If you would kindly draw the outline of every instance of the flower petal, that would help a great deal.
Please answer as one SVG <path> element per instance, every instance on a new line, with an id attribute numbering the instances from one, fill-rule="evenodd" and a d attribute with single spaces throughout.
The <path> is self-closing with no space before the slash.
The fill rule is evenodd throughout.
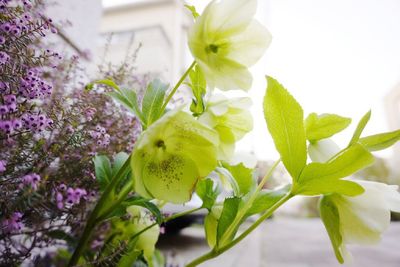
<path id="1" fill-rule="evenodd" d="M 253 20 L 245 30 L 239 34 L 235 35 L 230 38 L 230 43 L 229 52 L 226 57 L 243 65 L 248 67 L 253 65 L 261 58 L 272 41 L 272 37 L 269 31 L 265 27 L 255 20 Z"/>

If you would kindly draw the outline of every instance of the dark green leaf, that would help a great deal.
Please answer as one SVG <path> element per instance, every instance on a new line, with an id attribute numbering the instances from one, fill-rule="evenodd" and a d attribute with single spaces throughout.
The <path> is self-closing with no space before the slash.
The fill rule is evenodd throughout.
<path id="1" fill-rule="evenodd" d="M 229 198 L 225 199 L 221 215 L 218 222 L 217 231 L 217 244 L 219 245 L 223 245 L 225 244 L 220 244 L 219 241 L 234 220 L 237 214 L 239 206 L 241 199 L 237 197 L 231 197 L 233 198 Z M 235 231 L 230 238 L 229 236 L 230 241 L 234 238 Z"/>
<path id="2" fill-rule="evenodd" d="M 320 216 L 324 224 L 329 236 L 333 248 L 337 259 L 342 265 L 345 262 L 341 253 L 342 238 L 340 230 L 340 219 L 338 210 L 335 204 L 331 200 L 329 196 L 323 196 L 319 203 Z"/>
<path id="3" fill-rule="evenodd" d="M 120 169 L 124 164 L 129 157 L 129 155 L 127 153 L 123 152 L 119 152 L 119 153 L 115 155 L 113 164 L 112 169 L 112 175 L 115 176 L 118 172 Z"/>
<path id="4" fill-rule="evenodd" d="M 326 163 L 311 163 L 306 166 L 301 174 L 297 185 L 298 187 L 296 192 L 305 195 L 314 195 L 334 193 L 345 194 L 343 195 L 354 196 L 363 193 L 364 189 L 358 184 L 354 182 L 346 180 L 340 180 L 370 165 L 374 162 L 374 157 L 361 145 L 357 143 L 347 148 Z"/>
<path id="5" fill-rule="evenodd" d="M 163 83 L 158 79 L 154 79 L 148 86 L 142 101 L 142 112 L 144 121 L 147 127 L 149 126 L 159 118 L 161 117 L 162 107 L 166 90 L 168 89 L 168 85 Z"/>
<path id="6" fill-rule="evenodd" d="M 111 97 L 121 104 L 137 117 L 142 123 L 144 119 L 142 114 L 139 108 L 137 100 L 137 96 L 135 92 L 132 90 L 124 89 L 119 90 L 121 91 L 115 92 L 109 92 L 105 94 Z"/>
<path id="7" fill-rule="evenodd" d="M 370 119 L 371 115 L 371 111 L 368 111 L 361 119 L 358 124 L 351 140 L 349 144 L 349 146 L 358 142 L 361 135 L 365 127 Z"/>
<path id="8" fill-rule="evenodd" d="M 215 202 L 219 192 L 218 188 L 214 188 L 214 183 L 211 179 L 207 178 L 207 179 L 200 180 L 197 185 L 196 190 L 197 195 L 201 198 L 203 202 L 202 207 L 206 208 L 210 211 Z"/>
<path id="9" fill-rule="evenodd" d="M 95 167 L 95 172 L 96 178 L 98 181 L 102 190 L 104 190 L 108 183 L 111 181 L 112 177 L 112 173 L 111 164 L 107 156 L 102 156 L 96 155 L 93 160 Z"/>
<path id="10" fill-rule="evenodd" d="M 268 129 L 273 139 L 282 161 L 286 168 L 295 181 L 298 178 L 306 163 L 307 156 L 306 147 L 306 140 L 304 126 L 303 111 L 301 107 L 298 103 L 278 81 L 270 77 L 267 77 L 268 84 L 266 94 L 264 100 L 264 115 L 267 123 Z"/>
<path id="11" fill-rule="evenodd" d="M 333 114 L 325 114 L 317 115 L 316 113 L 312 113 L 306 118 L 305 122 L 306 136 L 309 141 L 313 142 L 330 137 L 348 127 L 352 119 L 343 117 Z"/>
<path id="12" fill-rule="evenodd" d="M 395 131 L 383 133 L 369 136 L 365 137 L 359 139 L 359 142 L 370 151 L 376 151 L 385 149 L 393 145 L 400 140 L 400 130 Z"/>
<path id="13" fill-rule="evenodd" d="M 264 190 L 260 192 L 259 193 L 253 203 L 249 210 L 247 211 L 246 216 L 246 217 L 259 213 L 263 212 L 269 209 L 270 208 L 288 193 L 291 189 L 291 185 L 288 185 L 284 187 L 277 190 Z"/>

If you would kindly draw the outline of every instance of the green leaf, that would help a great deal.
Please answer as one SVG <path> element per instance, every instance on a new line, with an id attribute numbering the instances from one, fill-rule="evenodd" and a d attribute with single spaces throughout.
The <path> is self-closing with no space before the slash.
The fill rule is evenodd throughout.
<path id="1" fill-rule="evenodd" d="M 221 238 L 225 233 L 228 228 L 234 220 L 237 214 L 239 206 L 241 199 L 237 197 L 231 197 L 233 198 L 229 198 L 225 199 L 221 215 L 218 222 L 217 231 L 217 243 L 219 246 L 223 246 L 225 244 L 220 244 L 219 242 Z M 232 240 L 236 231 L 235 231 L 229 239 L 228 241 Z"/>
<path id="2" fill-rule="evenodd" d="M 305 119 L 306 138 L 311 142 L 313 142 L 330 137 L 348 127 L 352 119 L 343 117 L 333 114 L 325 114 L 317 115 L 316 113 L 312 113 Z"/>
<path id="3" fill-rule="evenodd" d="M 62 230 L 57 229 L 59 230 L 54 230 L 47 232 L 46 231 L 46 235 L 53 239 L 57 239 L 66 241 L 69 245 L 73 246 L 76 245 L 76 241 L 73 237 Z"/>
<path id="4" fill-rule="evenodd" d="M 193 112 L 194 116 L 198 116 L 202 114 L 205 110 L 205 106 L 203 98 L 206 93 L 206 80 L 203 73 L 200 68 L 196 65 L 189 73 L 190 83 L 188 83 L 188 84 L 192 90 L 194 98 L 190 107 L 191 112 Z"/>
<path id="5" fill-rule="evenodd" d="M 196 10 L 195 6 L 191 5 L 189 5 L 185 4 L 184 6 L 191 12 L 194 19 L 195 19 L 201 15 L 196 11 Z"/>
<path id="6" fill-rule="evenodd" d="M 117 92 L 109 92 L 105 94 L 111 97 L 121 104 L 137 117 L 142 123 L 143 124 L 144 119 L 142 114 L 139 108 L 137 100 L 137 96 L 134 90 L 122 89 Z"/>
<path id="7" fill-rule="evenodd" d="M 350 146 L 358 142 L 361 135 L 365 127 L 370 119 L 371 115 L 371 110 L 370 110 L 362 117 L 358 124 L 351 140 L 348 146 Z"/>
<path id="8" fill-rule="evenodd" d="M 95 84 L 100 84 L 105 85 L 111 87 L 117 91 L 121 91 L 120 90 L 117 84 L 115 84 L 115 82 L 109 79 L 104 79 L 100 80 L 97 80 L 92 83 Z"/>
<path id="9" fill-rule="evenodd" d="M 236 182 L 238 189 L 236 193 L 237 196 L 243 196 L 250 192 L 255 186 L 255 180 L 253 177 L 253 170 L 244 166 L 243 163 L 242 163 L 235 165 L 229 165 L 228 163 L 224 162 L 223 161 L 222 165 L 225 169 L 229 171 L 233 178 Z"/>
<path id="10" fill-rule="evenodd" d="M 211 213 L 207 214 L 204 220 L 204 226 L 206 238 L 208 244 L 210 248 L 213 248 L 216 244 L 216 240 L 218 223 L 218 219 L 214 213 L 210 212 Z"/>
<path id="11" fill-rule="evenodd" d="M 119 153 L 115 155 L 113 164 L 112 169 L 112 175 L 115 176 L 124 164 L 129 157 L 129 155 L 127 153 L 123 152 L 119 152 Z"/>
<path id="12" fill-rule="evenodd" d="M 168 85 L 163 83 L 158 79 L 154 79 L 148 86 L 143 98 L 142 105 L 142 112 L 145 123 L 147 127 L 149 126 L 159 118 L 161 117 L 162 107 L 166 90 L 168 89 Z"/>
<path id="13" fill-rule="evenodd" d="M 104 190 L 105 188 L 111 180 L 112 178 L 112 172 L 111 165 L 110 161 L 107 156 L 101 155 L 103 156 L 97 155 L 96 155 L 93 160 L 95 167 L 95 172 L 96 178 L 98 181 L 100 185 L 101 190 Z"/>
<path id="14" fill-rule="evenodd" d="M 400 130 L 389 132 L 364 137 L 359 139 L 359 142 L 370 151 L 376 151 L 385 149 L 393 145 L 400 140 Z"/>
<path id="15" fill-rule="evenodd" d="M 338 210 L 335 204 L 331 200 L 329 196 L 323 196 L 320 201 L 319 206 L 320 216 L 324 224 L 329 236 L 333 248 L 337 259 L 342 265 L 344 261 L 341 251 L 341 247 L 343 240 L 340 231 L 340 218 Z"/>
<path id="16" fill-rule="evenodd" d="M 306 195 L 317 195 L 322 194 L 337 193 L 349 196 L 353 196 L 358 195 L 364 192 L 364 189 L 358 184 L 354 182 L 346 180 L 340 180 L 370 165 L 374 162 L 374 158 L 369 151 L 368 151 L 361 145 L 357 143 L 345 149 L 332 159 L 325 163 L 311 163 L 306 166 L 301 174 L 297 185 L 298 187 L 296 193 Z"/>
<path id="17" fill-rule="evenodd" d="M 268 85 L 266 94 L 264 100 L 264 115 L 267 123 L 268 129 L 274 141 L 276 148 L 280 154 L 283 163 L 294 180 L 296 180 L 300 174 L 306 163 L 307 156 L 306 147 L 306 141 L 303 118 L 303 110 L 296 100 L 291 96 L 285 88 L 274 79 L 267 76 Z"/>
<path id="18" fill-rule="evenodd" d="M 270 208 L 288 193 L 291 189 L 291 184 L 276 190 L 263 190 L 259 192 L 251 207 L 249 209 L 246 214 L 246 217 L 251 216 L 255 214 L 263 212 L 269 209 Z"/>
<path id="19" fill-rule="evenodd" d="M 209 178 L 201 180 L 200 180 L 197 185 L 196 190 L 197 195 L 201 198 L 203 202 L 202 207 L 206 208 L 210 211 L 215 202 L 219 192 L 218 188 L 214 188 L 214 182 Z"/>

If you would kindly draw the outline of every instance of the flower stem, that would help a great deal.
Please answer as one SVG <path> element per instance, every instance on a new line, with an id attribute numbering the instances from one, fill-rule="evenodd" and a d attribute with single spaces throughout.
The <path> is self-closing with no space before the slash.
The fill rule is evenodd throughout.
<path id="1" fill-rule="evenodd" d="M 287 201 L 292 197 L 294 196 L 291 191 L 287 195 L 282 198 L 277 202 L 262 215 L 247 229 L 240 235 L 229 243 L 222 247 L 218 249 L 214 249 L 207 253 L 197 258 L 185 266 L 188 267 L 194 267 L 201 263 L 202 263 L 210 259 L 214 258 L 233 247 L 234 246 L 242 240 L 261 224 L 263 221 L 272 215 L 274 211 Z"/>
<path id="2" fill-rule="evenodd" d="M 172 90 L 167 97 L 164 103 L 161 108 L 161 114 L 163 113 L 167 105 L 170 101 L 177 90 L 183 82 L 189 73 L 195 65 L 196 63 L 196 61 L 193 61 L 192 63 L 180 79 Z"/>
<path id="3" fill-rule="evenodd" d="M 120 179 L 125 173 L 126 169 L 129 167 L 130 161 L 130 155 L 128 158 L 120 169 L 115 176 L 114 176 L 104 192 L 101 196 L 94 209 L 90 215 L 87 222 L 82 235 L 74 252 L 68 264 L 69 267 L 75 266 L 78 263 L 79 259 L 83 252 L 92 232 L 96 225 L 102 221 L 98 219 L 99 214 L 110 194 L 118 183 Z"/>

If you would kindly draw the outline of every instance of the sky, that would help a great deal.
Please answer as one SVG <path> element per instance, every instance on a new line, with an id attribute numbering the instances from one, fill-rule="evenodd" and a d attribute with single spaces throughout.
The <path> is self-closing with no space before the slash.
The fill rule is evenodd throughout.
<path id="1" fill-rule="evenodd" d="M 391 130 L 386 117 L 384 101 L 388 93 L 400 84 L 400 1 L 394 0 L 259 0 L 257 19 L 269 29 L 273 36 L 273 40 L 264 57 L 251 69 L 254 77 L 253 87 L 250 93 L 253 100 L 254 131 L 242 141 L 238 148 L 239 151 L 252 152 L 260 159 L 273 159 L 277 157 L 272 141 L 267 132 L 262 110 L 262 100 L 266 89 L 265 75 L 273 76 L 281 82 L 303 106 L 306 115 L 312 112 L 323 113 L 334 113 L 354 119 L 347 132 L 334 139 L 340 144 L 345 144 L 349 140 L 358 120 L 371 108 L 373 116 L 364 133 L 369 134 Z M 202 0 L 187 1 L 201 10 L 208 1 Z M 129 0 L 103 0 L 104 5 L 109 6 L 118 2 L 129 2 Z M 391 150 L 378 154 L 385 157 L 391 156 Z"/>

